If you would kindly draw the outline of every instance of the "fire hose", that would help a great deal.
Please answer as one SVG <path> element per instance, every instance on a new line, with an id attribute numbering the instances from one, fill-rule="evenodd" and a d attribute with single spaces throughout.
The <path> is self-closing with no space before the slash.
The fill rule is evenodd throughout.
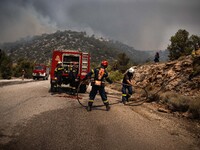
<path id="1" fill-rule="evenodd" d="M 77 89 L 76 94 L 76 98 L 78 102 L 82 107 L 87 108 L 87 106 L 86 106 L 80 102 L 79 93 L 80 87 L 84 81 L 81 81 L 78 86 Z"/>
<path id="2" fill-rule="evenodd" d="M 76 94 L 76 98 L 78 102 L 82 107 L 87 108 L 87 106 L 81 103 L 79 95 L 80 86 L 82 85 L 84 81 L 81 81 L 78 86 L 77 89 Z M 143 87 L 131 85 L 132 86 L 134 87 L 138 87 L 144 90 L 145 91 L 146 99 L 148 98 L 148 93 L 145 87 L 143 89 Z M 130 86 L 129 84 L 126 84 L 118 82 L 113 82 L 121 85 L 126 85 Z M 101 106 L 103 106 L 102 104 Z"/>
<path id="3" fill-rule="evenodd" d="M 85 104 L 81 103 L 79 95 L 80 86 L 82 85 L 84 81 L 81 81 L 78 86 L 76 92 L 76 98 L 78 102 L 82 107 L 87 108 L 89 106 L 83 105 Z M 96 105 L 98 106 L 94 106 L 96 107 L 105 106 L 103 105 Z"/>
<path id="4" fill-rule="evenodd" d="M 161 85 L 160 89 L 159 89 L 155 92 L 153 94 L 149 94 L 148 89 L 147 91 L 147 87 L 148 85 L 144 87 L 143 87 L 136 85 L 132 85 L 126 84 L 119 82 L 113 82 L 117 84 L 130 86 L 141 89 L 144 91 L 146 100 L 145 101 L 153 100 L 154 96 L 158 94 L 165 86 L 175 79 L 180 75 L 182 74 L 180 73 L 178 74 L 173 78 L 165 82 L 163 81 Z M 76 98 L 81 106 L 85 108 L 86 108 L 88 107 L 80 102 L 80 98 L 78 94 L 79 92 L 79 91 L 81 84 L 85 81 L 81 81 L 79 85 L 78 86 L 76 93 L 77 93 L 76 96 Z M 167 84 L 164 84 L 165 83 Z"/>

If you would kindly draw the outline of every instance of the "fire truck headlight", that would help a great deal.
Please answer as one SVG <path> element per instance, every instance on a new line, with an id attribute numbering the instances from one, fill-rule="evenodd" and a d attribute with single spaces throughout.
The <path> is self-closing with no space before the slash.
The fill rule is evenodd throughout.
<path id="1" fill-rule="evenodd" d="M 40 73 L 40 76 L 45 76 L 45 73 Z"/>

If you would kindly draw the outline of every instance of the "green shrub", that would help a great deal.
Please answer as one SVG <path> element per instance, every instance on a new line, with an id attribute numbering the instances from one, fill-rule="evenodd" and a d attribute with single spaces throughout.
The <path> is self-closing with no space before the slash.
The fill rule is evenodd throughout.
<path id="1" fill-rule="evenodd" d="M 11 79 L 13 71 L 12 73 L 12 62 L 11 57 L 7 55 L 4 51 L 0 51 L 0 74 L 3 79 Z"/>
<path id="2" fill-rule="evenodd" d="M 34 63 L 30 60 L 24 59 L 19 59 L 16 66 L 14 68 L 14 76 L 17 77 L 21 77 L 22 75 L 22 70 L 25 70 L 25 78 L 32 78 L 32 74 L 33 68 Z"/>
<path id="3" fill-rule="evenodd" d="M 109 78 L 113 81 L 121 81 L 119 80 L 123 79 L 123 74 L 121 73 L 117 70 L 118 71 L 110 71 L 109 74 Z"/>

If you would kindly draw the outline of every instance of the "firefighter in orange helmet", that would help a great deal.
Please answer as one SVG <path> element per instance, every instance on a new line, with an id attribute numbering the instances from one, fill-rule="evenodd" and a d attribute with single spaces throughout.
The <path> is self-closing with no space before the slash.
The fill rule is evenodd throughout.
<path id="1" fill-rule="evenodd" d="M 88 73 L 84 79 L 85 81 L 87 78 L 91 78 L 91 84 L 92 88 L 89 95 L 89 100 L 87 110 L 90 111 L 92 110 L 92 106 L 96 95 L 99 90 L 99 93 L 105 106 L 106 106 L 106 110 L 108 111 L 110 110 L 109 101 L 107 100 L 107 96 L 105 90 L 105 81 L 110 82 L 108 83 L 112 84 L 112 82 L 109 78 L 108 75 L 108 71 L 107 73 L 106 69 L 108 65 L 108 62 L 104 60 L 104 61 L 101 62 L 101 66 L 97 68 L 93 69 Z"/>

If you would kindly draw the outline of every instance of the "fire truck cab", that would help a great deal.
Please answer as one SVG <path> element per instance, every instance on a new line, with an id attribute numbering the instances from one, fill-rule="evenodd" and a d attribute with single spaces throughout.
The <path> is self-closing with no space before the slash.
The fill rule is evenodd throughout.
<path id="1" fill-rule="evenodd" d="M 48 80 L 49 74 L 49 67 L 43 64 L 35 64 L 33 70 L 32 77 L 33 75 L 33 80 L 42 78 L 44 81 L 45 79 Z"/>
<path id="2" fill-rule="evenodd" d="M 77 71 L 76 74 L 75 80 L 75 84 L 72 85 L 77 90 L 78 87 L 80 83 L 81 79 L 83 79 L 87 74 L 90 70 L 90 54 L 88 53 L 78 51 L 70 50 L 54 50 L 53 52 L 51 66 L 51 70 L 50 74 L 51 78 L 50 82 L 51 86 L 51 90 L 52 92 L 56 90 L 57 86 L 57 81 L 55 77 L 55 70 L 58 63 L 59 62 L 63 63 L 61 64 L 64 69 L 63 73 L 62 74 L 62 85 L 71 85 L 71 81 L 72 82 L 69 75 L 72 67 L 75 67 Z M 85 93 L 86 91 L 86 84 L 81 84 L 79 88 L 79 90 L 81 93 Z"/>

